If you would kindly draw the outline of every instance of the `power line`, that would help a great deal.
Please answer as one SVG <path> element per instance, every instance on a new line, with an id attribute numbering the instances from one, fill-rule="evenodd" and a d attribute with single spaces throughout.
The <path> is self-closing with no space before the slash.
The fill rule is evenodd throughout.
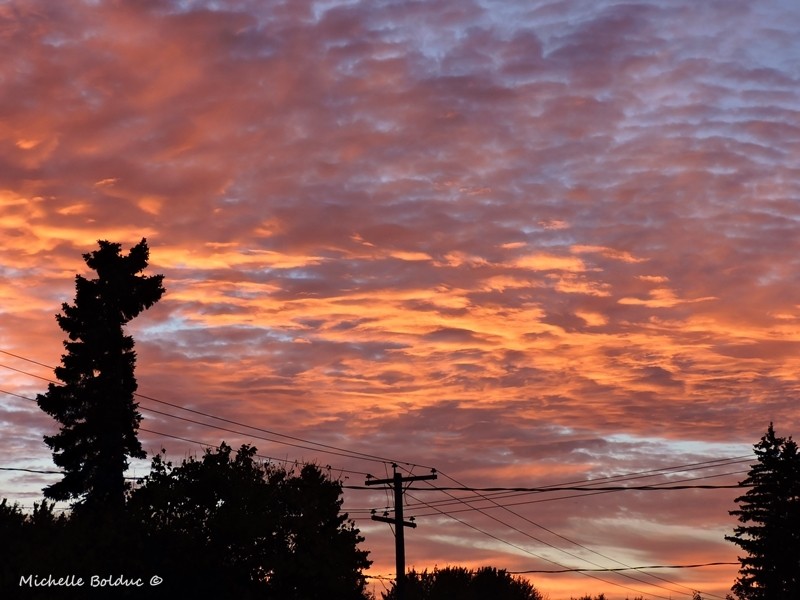
<path id="1" fill-rule="evenodd" d="M 223 422 L 250 429 L 296 442 L 302 442 L 300 445 L 270 438 L 259 437 L 259 439 L 283 445 L 359 460 L 388 464 L 394 464 L 427 468 L 431 467 L 362 452 L 325 444 L 251 425 L 202 411 L 189 408 L 150 396 L 138 393 L 133 393 L 136 397 L 161 404 Z M 143 410 L 205 426 L 231 432 L 232 430 L 170 414 L 144 406 L 140 406 Z M 0 363 L 1 367 L 57 385 L 61 385 L 58 381 Z M 4 350 L 0 349 L 0 353 L 53 370 L 53 367 L 26 357 Z M 234 433 L 247 435 L 239 431 Z M 20 396 L 12 393 L 11 395 Z"/>
<path id="2" fill-rule="evenodd" d="M 454 501 L 467 506 L 471 510 L 475 510 L 522 534 L 540 543 L 579 559 L 580 557 L 537 538 L 521 530 L 491 516 L 482 509 L 473 507 L 460 498 L 451 495 L 448 491 L 472 491 L 476 492 L 489 491 L 523 491 L 530 492 L 559 491 L 567 489 L 572 489 L 581 491 L 588 490 L 596 493 L 604 490 L 598 487 L 590 488 L 584 487 L 554 486 L 550 486 L 539 488 L 475 488 L 462 485 L 458 487 L 442 487 L 440 488 L 432 487 L 430 491 L 443 491 L 449 494 Z M 415 499 L 418 503 L 433 509 L 438 513 L 448 517 L 494 539 L 513 546 L 531 555 L 556 565 L 563 568 L 559 570 L 539 571 L 544 572 L 558 573 L 563 572 L 578 572 L 588 574 L 590 572 L 619 572 L 627 570 L 636 570 L 635 566 L 622 569 L 601 568 L 595 569 L 571 569 L 563 566 L 558 563 L 535 554 L 519 546 L 474 526 L 445 512 L 431 505 L 427 502 L 419 500 L 409 494 L 410 497 Z M 170 417 L 212 427 L 239 434 L 244 433 L 210 425 L 183 417 L 166 413 L 152 409 L 147 409 L 160 414 Z M 140 427 L 140 429 L 154 434 L 199 444 L 203 443 L 191 439 L 155 431 Z M 611 486 L 615 491 L 619 491 L 633 489 L 640 487 L 646 489 L 665 489 L 652 486 Z M 601 581 L 609 584 L 614 585 L 639 593 L 640 591 L 614 582 L 608 581 L 595 577 Z M 576 543 L 560 535 L 531 521 L 528 521 L 547 531 L 572 543 Z M 375 489 L 364 486 L 341 486 L 350 489 Z M 17 394 L 11 392 L 11 395 L 30 401 L 35 401 L 34 399 Z M 5 468 L 2 470 L 25 470 L 19 469 Z M 451 477 L 446 476 L 457 484 L 458 482 Z M 685 489 L 695 486 L 680 486 Z M 638 579 L 632 578 L 640 583 L 645 583 Z M 492 500 L 485 496 L 481 499 L 488 500 Z M 516 513 L 508 511 L 517 516 L 522 517 Z M 499 504 L 498 507 L 507 508 Z M 264 457 L 273 460 L 275 460 L 271 457 Z M 50 471 L 50 473 L 60 473 L 58 472 Z M 0 392 L 7 393 L 3 389 Z M 710 487 L 708 486 L 696 486 L 698 487 Z M 663 598 L 661 595 L 656 597 Z M 583 546 L 587 550 L 591 550 Z"/>
<path id="3" fill-rule="evenodd" d="M 62 475 L 66 474 L 62 471 L 32 469 L 28 468 L 14 467 L 0 467 L 0 471 L 13 471 L 26 472 L 38 474 L 57 474 Z M 141 479 L 141 477 L 124 477 L 124 479 L 137 481 Z"/>
<path id="4" fill-rule="evenodd" d="M 26 468 L 10 467 L 0 467 L 0 470 L 5 471 L 17 471 L 33 473 L 40 474 L 65 474 L 61 471 L 49 470 L 42 470 Z"/>
<path id="5" fill-rule="evenodd" d="M 530 493 L 524 493 L 514 494 L 507 496 L 487 496 L 486 498 L 474 497 L 463 499 L 476 502 L 482 500 L 493 502 L 493 506 L 483 507 L 484 509 L 501 508 L 506 507 L 527 505 L 560 500 L 579 498 L 603 494 L 614 493 L 614 491 L 593 491 L 593 488 L 579 488 L 585 490 L 586 493 L 581 493 L 549 498 L 542 498 L 503 504 L 494 503 L 493 501 L 497 499 L 504 499 L 510 497 L 516 497 L 522 495 L 527 495 Z M 438 501 L 431 503 L 437 506 L 451 506 L 462 503 L 460 498 L 458 502 L 447 500 Z M 709 476 L 702 478 L 694 478 L 697 480 L 738 474 L 743 472 L 729 473 Z M 428 516 L 434 516 L 433 513 L 416 514 L 417 519 Z M 475 509 L 469 508 L 463 508 L 451 512 L 467 512 Z M 635 491 L 632 487 L 623 489 Z"/>
<path id="6" fill-rule="evenodd" d="M 196 444 L 206 448 L 212 448 L 219 449 L 220 446 L 184 437 L 148 429 L 140 426 L 139 430 L 165 437 Z M 284 463 L 285 466 L 290 463 L 297 464 L 313 464 L 311 463 L 305 463 L 288 459 L 282 459 L 261 454 L 256 453 L 255 456 L 265 460 Z M 357 475 L 366 476 L 371 475 L 367 473 L 334 467 L 327 465 L 325 467 L 329 470 Z"/>
<path id="7" fill-rule="evenodd" d="M 741 563 L 735 562 L 709 562 L 705 563 L 684 565 L 651 565 L 632 567 L 617 568 L 597 569 L 574 569 L 552 570 L 537 570 L 509 571 L 509 574 L 515 575 L 528 574 L 551 574 L 581 572 L 618 572 L 628 570 L 665 569 L 687 569 L 702 568 L 716 566 L 725 566 L 738 565 Z"/>
<path id="8" fill-rule="evenodd" d="M 488 517 L 504 526 L 509 528 L 541 544 L 559 551 L 572 557 L 581 560 L 585 560 L 580 557 L 570 552 L 563 549 L 557 547 L 536 537 L 529 533 L 525 532 L 520 529 L 505 522 L 487 513 L 482 509 L 473 507 L 467 503 L 462 501 L 466 505 L 471 507 L 469 508 L 474 508 L 481 514 Z M 551 563 L 566 569 L 563 565 L 549 559 L 544 559 Z M 451 514 L 441 511 L 437 508 L 433 507 L 438 512 L 445 514 L 451 518 L 455 518 Z M 532 524 L 545 530 L 549 532 L 547 529 L 529 520 L 528 521 Z M 459 499 L 448 492 L 445 492 L 447 495 L 452 497 L 453 499 L 461 501 L 461 499 Z M 451 480 L 455 482 L 455 480 L 445 474 L 444 476 Z M 539 558 L 543 560 L 543 557 L 530 553 Z M 516 516 L 520 516 L 515 513 L 509 510 L 509 511 Z M 586 561 L 591 564 L 595 564 L 590 561 Z M 428 484 L 428 485 L 432 487 L 432 484 Z M 608 583 L 612 583 L 613 586 L 613 582 L 605 582 Z M 592 576 L 590 577 L 597 578 Z M 515 546 L 517 545 L 511 544 Z"/>
<path id="9" fill-rule="evenodd" d="M 134 396 L 206 417 L 280 437 L 313 445 L 319 448 L 292 444 L 271 439 L 261 438 L 272 442 L 315 451 L 326 452 L 323 448 L 337 451 L 346 454 L 336 454 L 342 456 L 376 462 L 387 463 L 397 462 L 392 459 L 345 449 L 312 441 L 250 425 L 186 407 L 139 393 L 134 393 Z M 1 367 L 57 385 L 62 385 L 58 381 L 0 363 Z M 1 353 L 50 369 L 54 368 L 37 361 L 0 349 Z M 175 418 L 187 420 L 183 418 L 146 407 L 140 407 L 144 410 Z M 207 424 L 191 421 L 198 424 L 215 427 Z"/>
<path id="10" fill-rule="evenodd" d="M 545 492 L 526 492 L 522 493 L 487 495 L 484 499 L 480 495 L 460 497 L 456 500 L 451 499 L 433 500 L 416 504 L 410 503 L 405 506 L 409 508 L 438 508 L 462 505 L 471 502 L 501 500 L 534 494 L 538 495 Z M 577 487 L 574 489 L 588 493 L 576 494 L 500 504 L 496 502 L 488 506 L 480 507 L 485 510 L 526 505 L 569 499 L 582 498 L 600 494 L 613 493 L 608 491 L 592 491 L 598 488 L 588 488 Z M 738 471 L 689 479 L 681 481 L 695 481 L 743 473 L 747 471 Z M 448 511 L 452 514 L 476 511 L 477 507 L 467 504 L 465 508 Z M 348 511 L 354 513 L 367 513 L 371 511 L 372 507 L 353 508 Z M 414 514 L 415 518 L 421 518 L 435 516 L 440 513 L 435 512 L 423 513 Z M 368 489 L 360 486 L 343 486 L 349 489 L 363 490 Z M 617 491 L 627 490 L 636 491 L 636 487 L 630 486 Z M 548 491 L 558 486 L 549 486 L 543 491 Z M 660 485 L 668 485 L 668 481 Z M 421 488 L 419 491 L 428 491 Z M 734 486 L 738 487 L 750 487 L 748 486 Z"/>
<path id="11" fill-rule="evenodd" d="M 433 491 L 445 492 L 456 502 L 466 506 L 470 510 L 476 510 L 482 514 L 540 543 L 579 559 L 584 560 L 580 557 L 541 540 L 486 513 L 484 508 L 473 507 L 465 500 L 452 495 L 449 491 L 468 491 L 477 494 L 479 499 L 493 503 L 496 507 L 503 508 L 512 514 L 562 539 L 599 555 L 604 556 L 558 534 L 512 511 L 508 507 L 497 503 L 494 498 L 482 492 L 496 492 L 507 494 L 511 492 L 518 493 L 540 493 L 548 491 L 583 491 L 591 493 L 603 493 L 612 491 L 639 490 L 647 491 L 654 490 L 663 491 L 669 489 L 712 489 L 733 488 L 741 486 L 704 486 L 690 485 L 684 486 L 668 485 L 670 481 L 663 484 L 647 486 L 614 486 L 598 487 L 596 483 L 588 483 L 582 487 L 560 486 L 549 486 L 537 488 L 505 488 L 501 487 L 493 488 L 480 488 L 464 486 L 432 488 Z M 221 417 L 205 412 L 187 408 L 176 404 L 141 394 L 134 394 L 138 397 L 209 418 L 302 443 L 298 444 L 257 436 L 252 436 L 274 443 L 341 456 L 348 458 L 382 463 L 386 466 L 389 461 L 397 463 L 390 459 L 374 455 L 323 444 L 302 438 L 287 435 Z M 157 414 L 191 423 L 241 435 L 253 435 L 238 431 L 160 411 L 146 406 L 141 409 Z M 58 385 L 58 382 L 6 365 L 0 364 L 0 366 L 23 374 L 41 379 Z M 428 503 L 421 501 L 417 501 L 422 505 L 426 506 L 446 516 L 471 527 L 477 529 Z M 0 349 L 2 353 L 48 368 L 49 366 Z M 195 441 L 180 437 L 150 431 L 158 435 L 165 435 L 186 441 Z M 488 533 L 478 529 L 483 533 L 505 543 L 509 543 Z M 29 400 L 33 400 L 12 392 L 8 394 Z M 402 463 L 410 467 L 421 466 L 406 462 Z M 603 568 L 598 570 L 610 572 L 616 569 Z M 583 572 L 587 569 L 574 569 L 575 572 Z M 343 486 L 352 489 L 360 489 L 355 486 Z M 630 570 L 635 568 L 627 567 L 618 571 Z M 543 558 L 562 568 L 564 566 Z M 721 459 L 716 461 L 708 461 L 719 463 L 713 466 L 718 466 Z M 448 476 L 454 483 L 460 483 Z M 614 585 L 619 585 L 612 582 L 605 582 Z M 603 557 L 609 560 L 615 560 L 608 557 Z M 637 582 L 644 583 L 637 579 L 633 578 Z M 646 477 L 655 475 L 640 475 Z M 625 586 L 619 586 L 631 590 Z"/>
<path id="12" fill-rule="evenodd" d="M 405 465 L 412 468 L 416 466 L 428 469 L 433 467 L 391 459 L 375 455 L 324 444 L 262 428 L 253 426 L 205 412 L 189 408 L 140 393 L 133 393 L 138 397 L 202 416 L 280 437 L 319 447 L 292 444 L 275 439 L 253 436 L 273 443 L 326 453 L 322 448 L 334 450 L 343 454 L 330 453 L 349 458 L 368 460 L 383 463 L 385 467 L 391 464 Z M 252 435 L 239 431 L 227 429 L 146 407 L 141 409 L 157 414 L 240 435 Z M 472 491 L 481 492 L 487 491 L 520 492 L 558 491 L 557 486 L 542 486 L 548 490 L 537 488 L 471 488 Z M 0 353 L 52 370 L 53 366 L 1 349 Z M 5 368 L 58 385 L 57 381 L 0 363 L 0 367 Z M 669 470 L 678 470 L 680 467 L 655 469 L 634 474 L 643 477 L 652 477 L 646 473 L 657 473 Z M 734 461 L 744 457 L 735 457 L 731 459 L 719 459 L 686 465 L 687 467 L 729 460 Z M 7 394 L 28 400 L 34 400 L 16 393 L 0 390 Z M 628 479 L 630 475 L 612 476 L 598 480 L 623 478 Z M 450 488 L 455 491 L 470 491 L 470 488 Z M 581 480 L 573 483 L 589 482 L 594 480 Z M 572 488 L 562 487 L 563 491 L 572 491 Z M 487 496 L 479 495 L 483 499 L 488 499 Z M 643 487 L 639 489 L 645 490 L 650 488 Z M 601 488 L 590 488 L 605 491 Z M 608 491 L 619 491 L 609 488 Z M 625 487 L 621 489 L 635 489 Z M 360 474 L 355 471 L 347 471 Z"/>
<path id="13" fill-rule="evenodd" d="M 607 556 L 584 545 L 562 535 L 512 510 L 506 506 L 501 505 L 491 499 L 483 497 L 505 511 L 546 532 L 556 537 L 591 553 L 626 567 L 630 566 L 618 560 Z M 604 569 L 605 567 L 573 553 L 538 539 L 534 536 L 515 527 L 511 528 L 534 540 L 544 544 L 572 557 L 577 558 L 586 562 L 599 568 Z M 666 590 L 673 593 L 676 590 L 654 583 L 649 583 L 626 573 L 621 573 L 621 575 L 636 582 Z M 477 512 L 498 522 L 504 525 L 504 522 L 491 515 L 484 509 L 477 509 Z M 645 574 L 670 584 L 694 591 L 687 587 L 650 574 Z M 442 476 L 462 487 L 466 487 L 459 481 L 443 472 Z M 611 583 L 614 585 L 621 585 L 614 582 Z M 560 565 L 563 568 L 567 568 Z"/>
<path id="14" fill-rule="evenodd" d="M 157 432 L 141 426 L 138 429 L 149 433 L 192 443 L 195 443 L 204 447 L 212 447 L 218 449 L 220 446 L 161 432 Z M 158 411 L 153 411 L 164 415 L 202 425 L 206 425 L 213 428 L 239 435 L 254 437 L 258 439 L 267 439 L 247 433 L 225 428 L 218 427 L 182 417 L 165 413 Z M 330 467 L 331 470 L 363 476 L 369 476 L 369 473 L 347 469 Z M 285 463 L 294 462 L 303 462 L 301 461 L 294 461 L 256 454 L 260 458 L 272 461 Z M 37 401 L 33 398 L 0 389 L 0 393 L 8 394 L 32 402 Z M 59 471 L 53 471 L 50 473 L 63 473 Z M 146 408 L 144 410 L 153 410 Z M 140 478 L 131 478 L 135 480 Z"/>
<path id="15" fill-rule="evenodd" d="M 180 416 L 167 413 L 147 407 L 140 407 L 145 411 L 180 420 L 186 422 L 211 428 L 217 430 L 240 435 L 246 435 L 261 440 L 301 449 L 315 451 L 347 458 L 359 458 L 347 453 L 330 450 L 322 450 L 304 445 L 290 442 L 286 442 L 263 436 L 239 431 L 225 427 L 219 426 Z M 185 409 L 193 412 L 197 412 L 190 409 Z M 381 460 L 379 462 L 383 463 L 385 461 Z M 246 428 L 251 426 L 244 425 Z M 252 427 L 257 430 L 260 428 Z M 226 421 L 228 419 L 219 419 Z"/>
<path id="16" fill-rule="evenodd" d="M 553 491 L 601 491 L 605 492 L 624 491 L 663 491 L 697 489 L 729 489 L 744 488 L 753 486 L 740 484 L 730 485 L 670 485 L 666 484 L 645 486 L 614 486 L 590 488 L 584 487 L 532 487 L 528 488 L 518 487 L 501 487 L 481 488 L 465 486 L 455 487 L 446 487 L 436 486 L 425 489 L 417 489 L 417 491 L 469 491 L 473 492 L 490 491 L 510 491 L 532 493 L 541 493 Z M 361 490 L 373 489 L 366 486 L 350 485 L 346 489 Z M 491 501 L 492 497 L 486 496 L 476 498 Z M 737 473 L 725 473 L 720 476 L 736 474 Z M 459 503 L 464 502 L 463 498 L 458 498 Z"/>
<path id="17" fill-rule="evenodd" d="M 600 494 L 611 493 L 606 491 L 593 491 L 604 483 L 618 483 L 698 470 L 704 470 L 752 461 L 752 457 L 731 457 L 667 467 L 644 471 L 590 479 L 576 480 L 543 486 L 548 490 L 557 487 L 564 487 L 576 484 L 584 484 L 580 488 L 588 493 L 525 501 L 508 505 L 515 505 L 530 504 L 565 499 L 576 498 Z M 498 499 L 506 499 L 542 493 L 542 492 L 510 492 L 495 493 L 477 494 L 473 496 L 462 497 L 463 500 Z M 746 472 L 745 470 L 701 477 L 689 478 L 664 482 L 658 485 L 663 486 L 671 484 L 709 479 Z M 440 506 L 448 506 L 456 503 L 448 499 L 431 502 Z"/>
<path id="18" fill-rule="evenodd" d="M 432 506 L 431 508 L 442 515 L 495 540 L 503 544 L 514 548 L 524 553 L 543 561 L 564 569 L 569 568 L 553 560 L 539 555 L 519 545 L 504 539 L 467 522 L 444 511 L 442 511 Z M 588 577 L 606 584 L 622 588 L 639 594 L 644 593 L 639 590 L 581 571 L 576 571 L 581 573 Z M 524 532 L 515 527 L 505 523 L 489 515 L 485 515 L 507 527 L 555 549 L 563 552 L 563 551 Z M 407 492 L 407 495 L 411 498 L 422 504 L 427 504 L 422 500 L 416 498 L 411 494 Z M 650 594 L 665 600 L 671 600 L 669 597 Z"/>
<path id="19" fill-rule="evenodd" d="M 280 437 L 313 445 L 318 447 L 311 447 L 293 444 L 276 440 L 266 440 L 276 443 L 304 449 L 318 451 L 344 457 L 365 460 L 387 464 L 397 462 L 392 459 L 371 454 L 354 451 L 335 446 L 324 444 L 250 425 L 201 411 L 185 407 L 142 394 L 136 393 L 135 396 L 206 417 Z M 180 417 L 142 407 L 152 412 L 176 418 Z M 411 466 L 413 464 L 405 462 L 404 464 Z"/>
<path id="20" fill-rule="evenodd" d="M 5 390 L 0 390 L 0 393 L 3 393 L 8 395 L 17 397 L 25 400 L 29 400 L 35 402 L 35 399 L 16 393 L 7 391 Z"/>
<path id="21" fill-rule="evenodd" d="M 600 488 L 591 487 L 609 483 L 618 483 L 624 481 L 630 481 L 638 479 L 644 479 L 692 471 L 703 470 L 747 462 L 752 462 L 752 455 L 743 455 L 745 456 L 726 457 L 653 469 L 586 479 L 574 480 L 541 486 L 547 490 L 563 486 L 582 484 L 581 489 L 591 490 Z M 681 481 L 688 481 L 704 479 L 708 477 L 690 478 Z M 521 494 L 513 494 L 508 497 L 515 496 Z M 483 494 L 475 496 L 481 498 Z"/>

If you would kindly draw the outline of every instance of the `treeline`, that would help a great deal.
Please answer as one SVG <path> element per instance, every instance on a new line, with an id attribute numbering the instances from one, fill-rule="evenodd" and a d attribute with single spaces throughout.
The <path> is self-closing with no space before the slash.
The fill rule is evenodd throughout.
<path id="1" fill-rule="evenodd" d="M 174 467 L 160 454 L 153 459 L 151 474 L 129 495 L 122 511 L 87 511 L 78 504 L 69 516 L 53 510 L 53 503 L 42 502 L 30 515 L 4 501 L 0 505 L 0 549 L 4 597 L 27 598 L 276 598 L 290 600 L 365 600 L 369 597 L 363 572 L 370 564 L 367 551 L 357 548 L 364 538 L 341 511 L 341 486 L 317 466 L 307 465 L 288 470 L 255 460 L 255 447 L 243 446 L 235 453 L 224 443 L 218 450 L 207 450 L 200 459 L 191 458 Z"/>
<path id="2" fill-rule="evenodd" d="M 430 571 L 418 572 L 412 569 L 405 576 L 405 599 L 399 599 L 396 586 L 392 586 L 388 593 L 382 594 L 383 600 L 453 600 L 544 600 L 544 596 L 528 581 L 520 577 L 511 575 L 507 571 L 490 567 L 483 567 L 475 570 L 462 567 L 447 567 Z"/>

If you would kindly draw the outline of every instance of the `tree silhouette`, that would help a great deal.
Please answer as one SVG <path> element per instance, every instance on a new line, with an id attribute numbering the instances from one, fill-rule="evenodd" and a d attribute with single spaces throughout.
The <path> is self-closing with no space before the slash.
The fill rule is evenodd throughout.
<path id="1" fill-rule="evenodd" d="M 435 568 L 431 573 L 426 570 L 419 574 L 413 569 L 406 574 L 406 588 L 405 593 L 407 600 L 450 600 L 456 598 L 460 600 L 543 600 L 543 596 L 534 586 L 524 579 L 510 575 L 507 571 L 490 567 L 482 567 L 476 570 L 470 570 L 463 567 L 446 567 L 442 569 Z M 396 586 L 394 584 L 387 593 L 382 594 L 384 600 L 397 600 Z"/>
<path id="2" fill-rule="evenodd" d="M 99 241 L 99 249 L 83 255 L 86 264 L 97 273 L 97 277 L 89 280 L 77 274 L 75 304 L 62 304 L 62 313 L 56 316 L 59 326 L 68 334 L 61 366 L 55 368 L 55 375 L 64 385 L 49 384 L 47 393 L 36 396 L 40 408 L 60 422 L 58 434 L 44 437 L 44 441 L 53 451 L 53 461 L 66 472 L 62 479 L 44 489 L 45 496 L 55 500 L 79 499 L 78 506 L 97 508 L 122 509 L 126 487 L 123 475 L 128 465 L 128 457 L 144 458 L 145 454 L 137 437 L 138 426 L 141 419 L 133 395 L 137 387 L 134 375 L 135 357 L 133 337 L 124 334 L 123 326 L 160 299 L 163 293 L 162 275 L 144 276 L 139 274 L 148 266 L 149 248 L 143 238 L 126 256 L 121 254 L 121 245 L 103 240 Z"/>
<path id="3" fill-rule="evenodd" d="M 754 447 L 758 462 L 752 466 L 742 485 L 752 486 L 744 495 L 735 499 L 740 508 L 729 512 L 742 524 L 736 527 L 733 535 L 725 538 L 742 548 L 748 555 L 739 559 L 741 565 L 738 577 L 732 589 L 735 595 L 742 600 L 795 600 L 800 598 L 800 456 L 797 445 L 791 438 L 777 437 L 771 422 L 768 431 Z"/>
<path id="4" fill-rule="evenodd" d="M 356 547 L 363 539 L 346 514 L 341 514 L 341 485 L 328 477 L 316 466 L 306 465 L 297 473 L 256 461 L 254 447 L 242 446 L 234 455 L 230 446 L 223 443 L 216 451 L 207 449 L 201 459 L 190 458 L 174 468 L 161 454 L 154 457 L 150 474 L 142 485 L 131 493 L 127 506 L 129 515 L 147 537 L 145 543 L 150 561 L 156 564 L 165 581 L 160 591 L 165 594 L 173 584 L 177 596 L 227 597 L 238 598 L 262 597 L 286 600 L 366 600 L 364 569 L 369 566 L 368 553 Z"/>

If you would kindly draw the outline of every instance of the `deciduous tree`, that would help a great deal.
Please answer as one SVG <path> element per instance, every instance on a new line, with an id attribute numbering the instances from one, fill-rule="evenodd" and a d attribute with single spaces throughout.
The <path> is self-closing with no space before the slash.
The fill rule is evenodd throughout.
<path id="1" fill-rule="evenodd" d="M 513 576 L 504 570 L 491 567 L 482 567 L 476 570 L 467 569 L 463 567 L 447 567 L 440 569 L 436 568 L 430 572 L 426 570 L 421 573 L 411 570 L 406 575 L 406 600 L 450 600 L 456 598 L 460 600 L 483 600 L 489 598 L 493 600 L 543 600 L 542 594 L 527 580 Z M 396 600 L 398 595 L 394 586 L 382 596 L 384 600 Z"/>
<path id="2" fill-rule="evenodd" d="M 161 556 L 156 561 L 165 580 L 165 586 L 174 585 L 182 597 L 189 597 L 195 592 L 205 597 L 263 597 L 287 600 L 362 600 L 368 598 L 363 570 L 369 567 L 368 552 L 357 548 L 363 539 L 346 514 L 341 513 L 341 486 L 314 465 L 306 465 L 295 472 L 256 460 L 256 448 L 244 445 L 235 453 L 224 443 L 216 450 L 207 449 L 201 459 L 189 458 L 175 468 L 160 455 L 154 457 L 151 472 L 143 485 L 132 492 L 127 506 L 129 514 L 148 536 L 145 546 Z"/>

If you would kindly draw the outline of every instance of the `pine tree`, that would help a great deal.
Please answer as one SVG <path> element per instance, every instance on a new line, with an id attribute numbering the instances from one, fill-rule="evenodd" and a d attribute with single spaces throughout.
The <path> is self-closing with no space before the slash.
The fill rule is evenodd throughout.
<path id="1" fill-rule="evenodd" d="M 751 487 L 743 496 L 735 499 L 740 508 L 729 512 L 742 524 L 734 528 L 734 535 L 725 537 L 746 551 L 747 556 L 739 558 L 741 565 L 738 577 L 732 590 L 740 600 L 797 600 L 800 596 L 800 456 L 797 445 L 791 438 L 777 437 L 771 422 L 767 432 L 754 447 L 758 462 L 752 466 L 742 485 Z"/>
<path id="2" fill-rule="evenodd" d="M 162 275 L 144 276 L 139 274 L 148 266 L 149 250 L 144 238 L 125 256 L 121 254 L 121 245 L 103 240 L 99 241 L 99 249 L 83 255 L 86 264 L 98 274 L 91 280 L 76 274 L 76 293 L 74 305 L 62 304 L 62 313 L 56 316 L 59 327 L 68 334 L 61 366 L 54 370 L 62 385 L 50 384 L 47 393 L 36 397 L 40 408 L 57 420 L 61 427 L 57 434 L 45 436 L 44 441 L 52 449 L 55 464 L 64 470 L 64 478 L 44 489 L 45 496 L 55 500 L 78 499 L 81 506 L 113 508 L 123 506 L 126 487 L 124 473 L 128 466 L 128 457 L 144 458 L 145 454 L 137 437 L 141 416 L 133 399 L 137 386 L 134 375 L 135 357 L 133 337 L 124 334 L 123 326 L 160 299 L 163 293 Z"/>

